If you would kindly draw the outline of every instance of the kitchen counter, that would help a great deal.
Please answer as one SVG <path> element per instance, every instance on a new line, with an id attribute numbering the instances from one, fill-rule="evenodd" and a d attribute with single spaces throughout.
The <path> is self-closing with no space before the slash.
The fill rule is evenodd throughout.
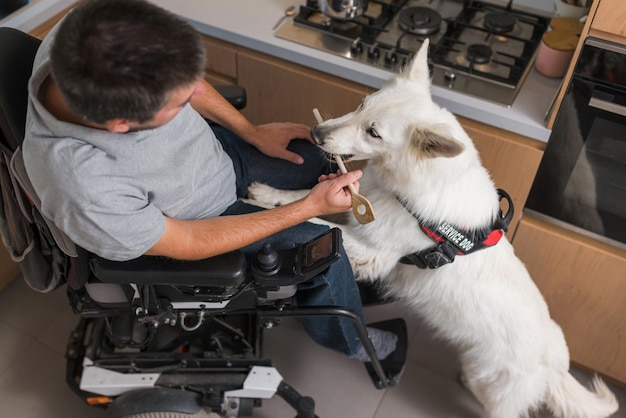
<path id="1" fill-rule="evenodd" d="M 389 71 L 372 67 L 275 37 L 272 28 L 290 5 L 304 4 L 306 0 L 230 0 L 226 1 L 204 0 L 149 0 L 187 19 L 195 28 L 206 35 L 321 71 L 377 89 L 394 74 Z M 512 106 L 508 107 L 476 98 L 441 87 L 433 86 L 433 98 L 438 104 L 458 115 L 520 134 L 544 142 L 548 140 L 551 131 L 546 128 L 546 116 L 560 85 L 561 80 L 544 77 L 533 68 L 530 72 Z M 27 31 L 72 3 L 75 0 L 39 0 L 33 2 L 20 13 L 2 20 L 0 26 L 11 26 Z M 517 0 L 513 3 L 515 8 L 550 16 L 552 3 L 541 0 Z M 292 24 L 290 19 L 283 24 Z"/>
<path id="2" fill-rule="evenodd" d="M 12 27 L 25 32 L 29 32 L 69 6 L 76 2 L 76 0 L 31 0 L 28 4 L 20 8 L 11 14 L 0 20 L 0 26 Z"/>
<path id="3" fill-rule="evenodd" d="M 240 0 L 218 1 L 196 0 L 151 0 L 152 2 L 172 11 L 189 21 L 201 33 L 254 50 L 378 89 L 387 80 L 393 76 L 392 72 L 367 66 L 350 60 L 275 37 L 272 28 L 288 6 L 295 4 L 304 4 L 304 0 L 258 0 L 252 1 Z M 433 86 L 433 96 L 435 101 L 455 114 L 520 134 L 544 142 L 548 140 L 550 132 L 546 127 L 546 115 L 558 90 L 561 80 L 543 77 L 533 67 L 512 106 L 508 107 L 485 101 L 441 87 Z M 545 9 L 547 3 L 536 0 L 516 0 L 515 7 L 537 10 L 543 4 L 544 9 L 538 12 L 548 15 L 550 11 Z M 292 24 L 290 20 L 285 20 L 286 24 Z M 519 6 L 525 4 L 530 6 Z"/>

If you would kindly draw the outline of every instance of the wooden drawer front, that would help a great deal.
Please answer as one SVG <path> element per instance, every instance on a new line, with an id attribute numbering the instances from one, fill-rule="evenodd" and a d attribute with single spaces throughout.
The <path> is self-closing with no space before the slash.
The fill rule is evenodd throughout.
<path id="1" fill-rule="evenodd" d="M 528 213 L 522 218 L 514 240 L 514 247 L 547 301 L 553 318 L 562 327 L 570 349 L 571 361 L 622 382 L 626 382 L 626 252 L 550 224 Z"/>
<path id="2" fill-rule="evenodd" d="M 595 15 L 591 24 L 591 29 L 598 30 L 625 38 L 621 41 L 626 43 L 626 2 L 622 0 L 601 0 L 598 5 Z"/>
<path id="3" fill-rule="evenodd" d="M 207 60 L 205 68 L 207 72 L 216 74 L 236 80 L 237 76 L 237 52 L 235 48 L 229 44 L 216 40 L 205 37 L 203 37 L 203 41 L 207 56 Z"/>
<path id="4" fill-rule="evenodd" d="M 283 122 L 296 122 L 312 125 L 317 124 L 311 109 L 318 107 L 323 116 L 337 117 L 354 110 L 371 90 L 363 86 L 296 65 L 251 52 L 244 51 L 238 53 L 239 84 L 247 89 L 248 97 L 248 105 L 243 113 L 254 123 Z"/>
<path id="5" fill-rule="evenodd" d="M 205 73 L 204 78 L 207 82 L 213 86 L 228 85 L 233 85 L 237 83 L 230 78 L 228 78 L 213 74 L 214 73 Z"/>

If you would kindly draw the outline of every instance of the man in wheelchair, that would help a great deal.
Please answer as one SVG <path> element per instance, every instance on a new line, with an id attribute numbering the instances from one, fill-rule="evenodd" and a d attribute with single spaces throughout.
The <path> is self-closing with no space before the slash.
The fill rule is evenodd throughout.
<path id="1" fill-rule="evenodd" d="M 359 170 L 341 176 L 311 141 L 309 127 L 285 122 L 254 126 L 202 77 L 206 58 L 201 40 L 192 27 L 174 15 L 142 0 L 87 0 L 70 12 L 42 43 L 36 55 L 29 87 L 28 111 L 22 157 L 27 176 L 40 203 L 40 212 L 77 245 L 82 274 L 68 285 L 71 304 L 82 317 L 68 350 L 68 379 L 78 392 L 92 403 L 112 403 L 111 416 L 137 415 L 158 410 L 193 415 L 201 408 L 230 416 L 246 416 L 260 400 L 278 393 L 295 407 L 299 417 L 314 416 L 312 401 L 286 385 L 268 360 L 262 359 L 260 327 L 272 327 L 284 316 L 300 316 L 310 337 L 319 344 L 365 362 L 378 388 L 395 384 L 404 364 L 406 337 L 403 322 L 364 326 L 361 298 L 337 230 L 306 222 L 309 218 L 346 211 L 352 207 L 347 185 L 358 184 Z M 311 193 L 301 200 L 269 211 L 241 201 L 253 180 L 286 189 L 312 188 Z"/>

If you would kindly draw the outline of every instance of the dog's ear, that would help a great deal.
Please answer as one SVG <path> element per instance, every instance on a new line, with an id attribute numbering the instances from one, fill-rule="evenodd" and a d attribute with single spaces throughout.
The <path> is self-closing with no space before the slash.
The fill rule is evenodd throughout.
<path id="1" fill-rule="evenodd" d="M 444 129 L 438 129 L 435 126 L 435 129 L 429 129 L 415 128 L 412 134 L 411 143 L 415 150 L 418 156 L 434 158 L 437 157 L 444 157 L 449 158 L 454 157 L 462 153 L 465 148 L 464 144 L 455 139 Z"/>
<path id="2" fill-rule="evenodd" d="M 418 83 L 430 83 L 430 73 L 428 65 L 428 58 L 429 40 L 427 37 L 423 42 L 419 50 L 411 62 L 402 72 L 401 76 Z"/>

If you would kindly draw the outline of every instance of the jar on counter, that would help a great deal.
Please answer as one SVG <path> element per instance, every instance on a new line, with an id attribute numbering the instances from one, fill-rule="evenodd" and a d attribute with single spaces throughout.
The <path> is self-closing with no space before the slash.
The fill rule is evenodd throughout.
<path id="1" fill-rule="evenodd" d="M 547 77 L 558 78 L 563 77 L 568 67 L 579 39 L 583 24 L 578 19 L 560 17 L 552 19 L 550 25 L 551 29 L 542 36 L 542 40 L 539 46 L 535 64 L 536 70 Z"/>

